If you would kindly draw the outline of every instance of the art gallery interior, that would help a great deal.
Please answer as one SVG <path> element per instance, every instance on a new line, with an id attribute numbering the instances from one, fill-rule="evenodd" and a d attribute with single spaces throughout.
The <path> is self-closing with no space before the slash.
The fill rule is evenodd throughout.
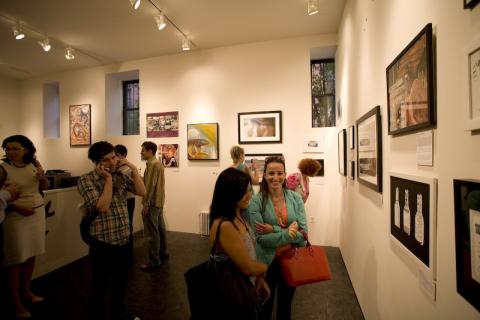
<path id="1" fill-rule="evenodd" d="M 457 291 L 457 271 L 454 190 L 454 179 L 480 179 L 480 126 L 468 129 L 470 97 L 468 53 L 480 46 L 480 5 L 465 10 L 463 0 L 319 0 L 319 14 L 307 15 L 307 0 L 226 1 L 197 0 L 193 1 L 145 0 L 136 11 L 127 0 L 85 1 L 24 1 L 4 0 L 0 8 L 0 139 L 15 134 L 27 135 L 37 146 L 39 159 L 46 169 L 65 169 L 76 177 L 92 169 L 92 164 L 87 158 L 88 147 L 71 147 L 69 135 L 69 105 L 91 104 L 91 142 L 102 140 L 127 146 L 130 160 L 144 171 L 145 166 L 140 157 L 141 142 L 147 141 L 179 145 L 179 167 L 166 169 L 166 193 L 165 216 L 168 230 L 199 233 L 198 213 L 208 211 L 215 181 L 219 173 L 231 164 L 229 148 L 238 144 L 238 113 L 282 110 L 282 143 L 241 144 L 247 154 L 281 153 L 285 156 L 287 172 L 294 172 L 300 159 L 310 157 L 324 160 L 324 177 L 312 178 L 306 210 L 311 240 L 314 244 L 339 247 L 365 319 L 480 319 L 480 312 Z M 389 135 L 386 69 L 428 23 L 432 23 L 435 125 L 399 135 Z M 431 263 L 427 270 L 392 238 L 390 230 L 390 173 L 436 179 L 436 231 Z M 351 126 L 375 106 L 380 106 L 383 192 L 378 192 L 340 174 L 338 168 L 338 132 Z M 335 86 L 336 106 L 343 108 L 335 127 L 312 128 L 311 83 L 311 60 L 335 58 Z M 197 161 L 187 159 L 187 124 L 219 123 L 219 160 Z M 140 135 L 122 135 L 120 81 L 136 79 L 140 82 Z M 146 113 L 179 112 L 179 137 L 146 138 Z M 433 132 L 433 166 L 418 165 L 417 142 L 421 133 Z M 304 153 L 303 142 L 309 136 L 319 137 L 324 153 Z M 24 24 L 27 36 L 19 42 L 13 38 L 12 27 L 18 20 Z M 166 29 L 159 31 L 154 19 L 160 7 L 169 19 Z M 46 53 L 36 44 L 45 34 L 51 37 L 52 50 Z M 66 47 L 74 48 L 75 60 L 64 59 Z M 183 36 L 190 40 L 191 50 L 182 51 Z M 347 159 L 356 160 L 356 150 L 347 148 Z M 50 108 L 51 95 L 58 98 L 58 109 Z M 65 196 L 72 202 L 77 200 L 74 189 Z M 136 216 L 135 231 L 143 228 L 141 218 Z"/>

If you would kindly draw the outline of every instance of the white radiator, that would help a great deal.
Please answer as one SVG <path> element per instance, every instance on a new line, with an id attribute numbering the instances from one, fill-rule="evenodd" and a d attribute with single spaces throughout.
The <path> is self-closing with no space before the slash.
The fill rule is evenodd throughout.
<path id="1" fill-rule="evenodd" d="M 199 232 L 201 236 L 209 236 L 209 212 L 207 211 L 203 211 L 199 213 Z"/>

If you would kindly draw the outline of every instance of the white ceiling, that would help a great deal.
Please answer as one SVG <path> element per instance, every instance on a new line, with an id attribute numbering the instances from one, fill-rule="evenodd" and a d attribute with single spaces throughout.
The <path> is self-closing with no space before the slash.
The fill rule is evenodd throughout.
<path id="1" fill-rule="evenodd" d="M 194 50 L 205 49 L 259 41 L 271 40 L 299 36 L 337 32 L 345 4 L 345 0 L 319 0 L 320 12 L 312 17 L 306 14 L 307 0 L 142 0 L 140 8 L 135 11 L 127 0 L 0 0 L 0 75 L 21 79 L 69 70 L 177 53 L 181 52 L 181 34 L 170 24 L 161 32 L 157 28 L 153 16 L 159 12 L 152 3 L 163 10 L 166 14 L 196 46 Z M 17 19 L 26 27 L 26 37 L 22 40 L 14 40 L 12 27 Z M 53 49 L 45 53 L 37 43 L 44 35 L 50 36 Z M 64 56 L 65 46 L 71 46 L 77 50 L 76 59 L 67 61 Z"/>

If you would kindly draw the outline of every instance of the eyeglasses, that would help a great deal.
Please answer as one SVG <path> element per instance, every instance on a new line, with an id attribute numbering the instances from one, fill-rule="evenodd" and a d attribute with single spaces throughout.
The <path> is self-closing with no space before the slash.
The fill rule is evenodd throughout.
<path id="1" fill-rule="evenodd" d="M 22 147 L 21 148 L 17 147 L 12 147 L 14 148 L 9 147 L 5 147 L 2 149 L 6 152 L 16 152 L 21 151 L 26 149 Z"/>

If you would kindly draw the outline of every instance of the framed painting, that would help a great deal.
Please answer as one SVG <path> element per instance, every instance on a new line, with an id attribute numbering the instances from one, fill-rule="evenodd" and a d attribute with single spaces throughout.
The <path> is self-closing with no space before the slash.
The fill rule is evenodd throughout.
<path id="1" fill-rule="evenodd" d="M 238 113 L 238 140 L 239 144 L 271 143 L 282 143 L 282 111 L 263 111 L 261 112 Z"/>
<path id="2" fill-rule="evenodd" d="M 87 146 L 91 145 L 91 104 L 83 104 L 81 105 L 73 105 L 69 106 L 69 120 L 70 142 L 70 146 L 74 147 L 81 146 Z"/>
<path id="3" fill-rule="evenodd" d="M 382 192 L 382 142 L 381 129 L 380 106 L 376 106 L 356 121 L 357 145 L 357 176 L 358 182 L 380 193 Z"/>
<path id="4" fill-rule="evenodd" d="M 303 142 L 303 153 L 324 153 L 324 149 L 325 145 L 324 140 L 324 136 L 322 135 L 318 135 L 320 136 L 305 136 Z"/>
<path id="5" fill-rule="evenodd" d="M 464 5 L 464 9 L 468 9 L 473 10 L 473 9 L 480 1 L 480 0 L 463 0 Z"/>
<path id="6" fill-rule="evenodd" d="M 436 218 L 437 178 L 415 176 L 397 173 L 390 173 L 390 229 L 391 239 L 401 247 L 407 255 L 413 259 L 420 266 L 421 270 L 430 275 L 432 279 L 436 279 L 435 272 L 436 250 Z"/>
<path id="7" fill-rule="evenodd" d="M 272 156 L 283 157 L 283 154 L 279 153 L 274 153 L 272 154 L 245 154 L 245 163 L 251 172 L 256 172 L 258 176 L 260 182 L 263 178 L 264 169 L 265 163 L 265 159 Z"/>
<path id="8" fill-rule="evenodd" d="M 477 41 L 472 48 L 469 48 L 468 57 L 468 105 L 467 109 L 466 130 L 476 130 L 480 129 L 480 40 Z"/>
<path id="9" fill-rule="evenodd" d="M 388 120 L 388 131 L 389 135 L 396 135 L 434 126 L 436 121 L 436 116 L 434 96 L 434 81 L 433 58 L 432 31 L 432 24 L 428 23 L 421 31 L 395 59 L 386 69 L 387 86 Z"/>
<path id="10" fill-rule="evenodd" d="M 355 161 L 351 160 L 349 160 L 348 163 L 348 178 L 350 178 L 352 180 L 356 179 L 355 178 Z"/>
<path id="11" fill-rule="evenodd" d="M 165 168 L 178 168 L 179 166 L 179 144 L 159 144 L 158 147 L 158 156 L 160 161 L 161 161 Z"/>
<path id="12" fill-rule="evenodd" d="M 338 132 L 338 163 L 339 173 L 344 176 L 348 175 L 347 174 L 346 158 L 346 131 L 347 130 L 343 129 L 342 130 Z"/>
<path id="13" fill-rule="evenodd" d="M 355 126 L 350 126 L 348 129 L 348 133 L 349 139 L 348 137 L 349 145 L 349 149 L 354 149 L 355 147 Z"/>
<path id="14" fill-rule="evenodd" d="M 187 148 L 188 160 L 219 160 L 219 144 L 218 129 L 219 131 L 218 123 L 201 123 L 197 124 L 187 124 Z"/>
<path id="15" fill-rule="evenodd" d="M 334 59 L 324 59 L 320 60 L 315 60 L 311 61 L 311 91 L 312 95 L 311 99 L 312 107 L 312 128 L 325 127 L 333 127 L 336 125 L 335 82 L 335 63 Z M 341 118 L 341 104 L 339 104 L 339 115 Z"/>
<path id="16" fill-rule="evenodd" d="M 146 114 L 147 132 L 147 138 L 170 137 L 179 137 L 179 125 L 178 112 L 165 112 L 163 113 L 152 113 Z"/>
<path id="17" fill-rule="evenodd" d="M 463 297 L 480 312 L 480 180 L 459 180 L 455 179 L 453 183 L 454 189 L 455 239 L 456 263 L 456 276 L 457 292 Z"/>
<path id="18" fill-rule="evenodd" d="M 325 173 L 324 166 L 324 159 L 313 159 L 316 160 L 318 162 L 319 162 L 321 168 L 318 172 L 314 177 L 324 177 Z"/>

